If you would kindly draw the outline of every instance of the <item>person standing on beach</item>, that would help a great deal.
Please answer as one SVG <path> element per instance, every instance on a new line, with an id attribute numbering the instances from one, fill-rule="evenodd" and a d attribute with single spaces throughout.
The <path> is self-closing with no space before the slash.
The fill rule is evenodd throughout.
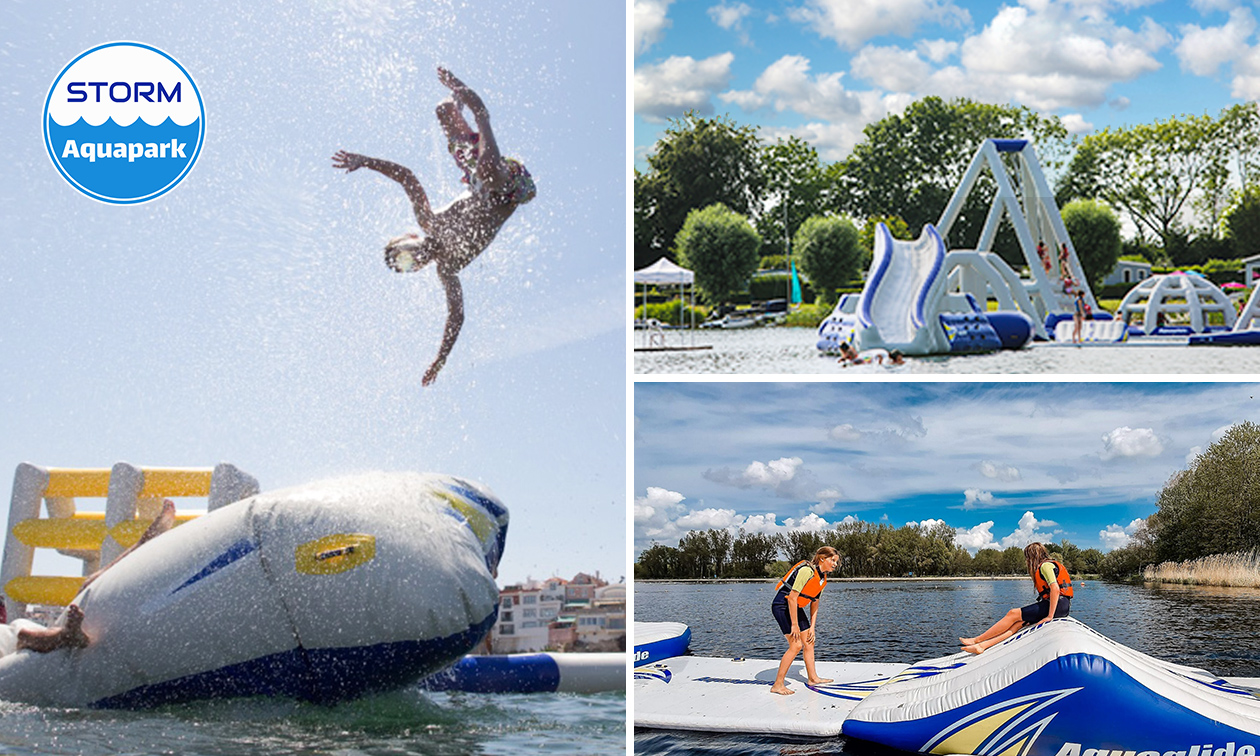
<path id="1" fill-rule="evenodd" d="M 799 562 L 779 581 L 772 604 L 772 612 L 788 643 L 788 648 L 781 660 L 771 692 L 782 695 L 789 695 L 795 692 L 786 686 L 786 676 L 797 654 L 803 653 L 808 683 L 816 685 L 833 681 L 817 675 L 814 656 L 816 621 L 821 593 L 827 583 L 826 574 L 835 569 L 840 559 L 838 552 L 829 545 L 819 548 L 812 560 Z"/>
<path id="2" fill-rule="evenodd" d="M 981 635 L 971 638 L 958 638 L 964 652 L 979 654 L 1014 634 L 1025 626 L 1042 623 L 1050 619 L 1068 616 L 1073 592 L 1070 576 L 1065 566 L 1051 558 L 1043 544 L 1033 541 L 1025 548 L 1026 566 L 1037 590 L 1038 600 L 1033 604 L 1020 608 L 1012 609 L 1001 619 Z"/>

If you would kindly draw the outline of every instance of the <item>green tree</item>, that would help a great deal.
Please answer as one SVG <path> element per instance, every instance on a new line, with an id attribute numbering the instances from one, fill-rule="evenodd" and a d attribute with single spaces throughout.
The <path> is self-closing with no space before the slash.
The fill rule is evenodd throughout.
<path id="1" fill-rule="evenodd" d="M 777 560 L 780 547 L 779 537 L 760 533 L 747 533 L 741 528 L 731 545 L 732 562 L 731 567 L 733 576 L 745 578 L 765 577 L 767 565 Z"/>
<path id="2" fill-rule="evenodd" d="M 709 529 L 705 533 L 714 562 L 714 574 L 719 577 L 723 576 L 731 550 L 733 538 L 730 532 L 724 529 Z"/>
<path id="3" fill-rule="evenodd" d="M 818 549 L 827 544 L 822 534 L 815 531 L 792 530 L 785 534 L 783 548 L 785 557 L 790 564 L 812 559 Z"/>
<path id="4" fill-rule="evenodd" d="M 1155 561 L 1182 561 L 1210 555 L 1252 550 L 1260 547 L 1260 426 L 1247 420 L 1233 426 L 1220 438 L 1194 459 L 1187 469 L 1174 475 L 1162 489 L 1157 500 L 1158 510 L 1148 521 L 1153 532 Z"/>
<path id="5" fill-rule="evenodd" d="M 758 252 L 761 241 L 759 236 L 744 216 L 737 214 L 720 203 L 689 212 L 686 222 L 678 234 L 676 246 L 680 264 L 694 271 L 696 289 L 710 305 L 727 302 L 733 294 L 746 286 L 759 261 Z"/>
<path id="6" fill-rule="evenodd" d="M 806 220 L 797 233 L 794 244 L 802 273 L 809 277 L 817 297 L 828 304 L 836 300 L 836 289 L 846 284 L 857 276 L 862 255 L 859 231 L 852 221 L 833 216 L 823 217 L 815 216 Z"/>
<path id="7" fill-rule="evenodd" d="M 1260 183 L 1247 187 L 1236 195 L 1233 202 L 1223 216 L 1224 235 L 1230 242 L 1234 256 L 1241 258 L 1260 253 Z"/>
<path id="8" fill-rule="evenodd" d="M 688 578 L 705 578 L 714 576 L 714 561 L 708 540 L 702 531 L 689 531 L 679 541 L 678 549 L 681 577 Z"/>
<path id="9" fill-rule="evenodd" d="M 1077 571 L 1082 574 L 1099 574 L 1104 557 L 1103 553 L 1095 548 L 1091 548 L 1081 551 L 1079 557 Z"/>
<path id="10" fill-rule="evenodd" d="M 1017 546 L 1011 546 L 1001 552 L 1000 562 L 1002 570 L 1002 574 L 1027 574 L 1027 568 L 1026 559 L 1022 548 Z"/>
<path id="11" fill-rule="evenodd" d="M 636 175 L 634 195 L 635 241 L 635 269 L 645 267 L 670 251 L 690 212 L 719 203 L 747 217 L 758 211 L 764 187 L 760 158 L 760 143 L 756 127 L 737 125 L 727 117 L 704 118 L 690 111 L 680 119 L 673 120 L 646 160 L 650 169 L 647 174 Z"/>
<path id="12" fill-rule="evenodd" d="M 1095 289 L 1101 286 L 1103 280 L 1114 268 L 1121 253 L 1121 224 L 1109 207 L 1093 200 L 1078 199 L 1068 204 L 1060 212 L 1090 286 Z"/>
<path id="13" fill-rule="evenodd" d="M 765 197 L 775 199 L 775 203 L 757 216 L 756 226 L 764 241 L 763 255 L 786 255 L 790 252 L 786 247 L 806 219 L 826 212 L 830 194 L 830 182 L 815 149 L 802 139 L 792 136 L 764 147 L 761 152 L 762 169 L 765 180 Z"/>
<path id="14" fill-rule="evenodd" d="M 653 545 L 641 553 L 635 565 L 634 573 L 636 578 L 645 579 L 669 579 L 678 577 L 679 555 L 677 549 L 659 544 L 653 543 Z"/>

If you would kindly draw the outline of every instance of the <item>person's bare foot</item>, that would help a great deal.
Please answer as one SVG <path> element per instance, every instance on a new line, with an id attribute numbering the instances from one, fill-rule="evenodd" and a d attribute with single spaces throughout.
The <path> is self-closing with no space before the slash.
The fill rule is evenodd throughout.
<path id="1" fill-rule="evenodd" d="M 978 644 L 970 644 L 963 646 L 962 650 L 968 653 L 977 655 L 982 653 L 986 649 Z"/>
<path id="2" fill-rule="evenodd" d="M 794 691 L 784 685 L 775 685 L 771 687 L 771 692 L 781 695 L 791 695 L 795 693 Z"/>
<path id="3" fill-rule="evenodd" d="M 138 541 L 137 546 L 169 530 L 174 526 L 176 519 L 176 511 L 174 502 L 169 499 L 164 499 L 162 507 L 158 515 L 148 527 Z"/>
<path id="4" fill-rule="evenodd" d="M 966 646 L 973 645 L 977 642 L 977 638 L 961 638 L 960 636 L 959 640 L 961 646 Z"/>
<path id="5" fill-rule="evenodd" d="M 816 678 L 808 680 L 809 684 L 816 685 L 824 684 L 829 683 L 835 680 L 828 678 Z"/>
<path id="6" fill-rule="evenodd" d="M 68 607 L 66 622 L 62 630 L 62 636 L 61 647 L 76 648 L 83 648 L 90 644 L 90 640 L 82 629 L 82 623 L 84 619 L 84 613 L 78 605 L 72 604 Z"/>

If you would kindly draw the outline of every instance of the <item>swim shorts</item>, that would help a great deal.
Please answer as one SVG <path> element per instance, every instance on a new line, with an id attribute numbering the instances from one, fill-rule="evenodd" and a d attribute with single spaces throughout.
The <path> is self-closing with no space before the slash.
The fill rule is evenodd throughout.
<path id="1" fill-rule="evenodd" d="M 776 599 L 772 604 L 772 612 L 781 630 L 783 635 L 789 635 L 792 629 L 789 611 L 789 607 L 786 600 L 780 600 Z M 808 630 L 810 626 L 809 615 L 804 608 L 797 606 L 798 629 L 802 631 Z"/>
<path id="2" fill-rule="evenodd" d="M 1031 624 L 1047 617 L 1049 613 L 1049 600 L 1045 599 L 1021 608 L 1022 621 L 1026 624 Z M 1068 616 L 1070 609 L 1070 597 L 1060 595 L 1058 601 L 1055 614 L 1056 618 Z"/>

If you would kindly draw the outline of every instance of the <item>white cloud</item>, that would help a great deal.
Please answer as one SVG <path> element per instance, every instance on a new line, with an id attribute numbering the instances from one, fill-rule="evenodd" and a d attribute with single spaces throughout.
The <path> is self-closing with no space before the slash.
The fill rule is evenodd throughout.
<path id="1" fill-rule="evenodd" d="M 1100 456 L 1103 461 L 1118 458 L 1156 457 L 1163 452 L 1163 443 L 1151 428 L 1139 428 L 1135 429 L 1125 426 L 1110 431 L 1102 436 L 1104 448 Z"/>
<path id="2" fill-rule="evenodd" d="M 1228 11 L 1234 8 L 1237 4 L 1239 0 L 1191 0 L 1190 4 L 1196 10 L 1202 14 L 1207 14 L 1219 11 Z"/>
<path id="3" fill-rule="evenodd" d="M 942 39 L 935 40 L 921 40 L 915 43 L 915 48 L 922 56 L 935 63 L 940 64 L 957 52 L 960 46 L 958 42 Z"/>
<path id="4" fill-rule="evenodd" d="M 1184 25 L 1180 27 L 1182 38 L 1174 50 L 1183 70 L 1188 70 L 1197 75 L 1204 76 L 1215 75 L 1222 65 L 1244 58 L 1250 50 L 1247 41 L 1256 30 L 1256 22 L 1249 9 L 1240 7 L 1231 11 L 1229 21 L 1221 26 L 1204 28 L 1197 25 Z"/>
<path id="5" fill-rule="evenodd" d="M 1231 83 L 1231 94 L 1235 97 L 1251 100 L 1260 99 L 1260 45 L 1250 51 L 1246 56 L 1234 65 L 1235 76 Z"/>
<path id="6" fill-rule="evenodd" d="M 1196 458 L 1201 454 L 1203 450 L 1201 446 L 1196 445 L 1191 447 L 1186 456 L 1186 461 L 1187 465 L 1193 464 Z"/>
<path id="7" fill-rule="evenodd" d="M 817 492 L 818 503 L 811 507 L 811 512 L 820 515 L 826 514 L 834 510 L 836 505 L 844 496 L 843 492 L 837 488 L 830 488 Z"/>
<path id="8" fill-rule="evenodd" d="M 732 5 L 723 2 L 718 5 L 710 7 L 707 12 L 711 19 L 720 27 L 728 31 L 734 31 L 740 34 L 741 41 L 747 44 L 749 41 L 742 22 L 752 13 L 753 9 L 745 3 L 740 2 Z"/>
<path id="9" fill-rule="evenodd" d="M 733 510 L 727 509 L 706 508 L 701 510 L 695 510 L 677 519 L 676 524 L 680 530 L 700 530 L 738 528 L 744 519 Z"/>
<path id="10" fill-rule="evenodd" d="M 730 66 L 734 59 L 733 53 L 727 52 L 698 61 L 688 56 L 673 56 L 658 64 L 635 67 L 633 79 L 635 112 L 650 121 L 659 121 L 679 116 L 691 109 L 702 115 L 711 115 L 714 111 L 711 99 L 714 93 L 728 86 L 731 76 Z"/>
<path id="11" fill-rule="evenodd" d="M 675 542 L 680 535 L 675 520 L 687 510 L 681 503 L 685 498 L 683 494 L 658 487 L 647 487 L 645 496 L 635 498 L 633 508 L 635 535 L 636 540 L 658 540 L 664 542 Z"/>
<path id="12" fill-rule="evenodd" d="M 1036 541 L 1048 544 L 1052 539 L 1054 531 L 1043 531 L 1042 528 L 1055 528 L 1058 524 L 1049 520 L 1038 520 L 1032 512 L 1028 511 L 1020 518 L 1017 529 L 999 541 L 998 546 L 1003 549 L 1015 546 L 1022 548 L 1031 542 Z"/>
<path id="13" fill-rule="evenodd" d="M 918 52 L 897 47 L 866 46 L 852 59 L 851 70 L 854 76 L 870 82 L 876 86 L 886 90 L 904 92 L 917 92 L 932 73 L 931 66 L 919 56 Z"/>
<path id="14" fill-rule="evenodd" d="M 954 543 L 959 546 L 968 550 L 973 553 L 979 549 L 992 548 L 996 546 L 991 530 L 994 525 L 994 521 L 987 521 L 970 528 L 957 528 Z"/>
<path id="15" fill-rule="evenodd" d="M 916 527 L 923 531 L 927 531 L 940 524 L 945 524 L 945 521 L 937 519 L 928 518 L 918 522 L 908 522 L 905 524 L 909 527 Z"/>
<path id="16" fill-rule="evenodd" d="M 791 20 L 808 25 L 821 36 L 833 40 L 846 49 L 855 49 L 871 38 L 892 34 L 908 37 L 922 24 L 931 22 L 949 25 L 964 25 L 971 20 L 967 11 L 946 0 L 807 0 L 801 7 L 789 9 L 788 15 Z"/>
<path id="17" fill-rule="evenodd" d="M 835 441 L 858 441 L 863 437 L 863 433 L 852 425 L 847 423 L 833 427 L 828 433 L 828 438 Z"/>
<path id="18" fill-rule="evenodd" d="M 991 492 L 970 488 L 964 491 L 965 501 L 964 499 L 963 509 L 967 510 L 989 506 L 995 504 L 995 498 Z"/>
<path id="19" fill-rule="evenodd" d="M 669 7 L 673 0 L 634 0 L 633 10 L 634 26 L 634 53 L 636 57 L 648 50 L 662 38 L 665 29 L 673 24 L 666 16 Z"/>
<path id="20" fill-rule="evenodd" d="M 1103 551 L 1109 551 L 1116 548 L 1122 548 L 1129 545 L 1132 536 L 1146 520 L 1139 518 L 1133 520 L 1127 527 L 1116 524 L 1109 525 L 1103 530 L 1099 532 L 1099 538 L 1101 542 Z"/>
<path id="21" fill-rule="evenodd" d="M 1085 120 L 1081 113 L 1070 113 L 1060 117 L 1060 121 L 1069 134 L 1076 135 L 1087 133 L 1093 130 L 1093 124 Z"/>
<path id="22" fill-rule="evenodd" d="M 981 460 L 976 466 L 979 472 L 985 477 L 1006 482 L 1012 482 L 1021 480 L 1021 474 L 1018 468 L 1005 464 L 988 460 Z"/>

